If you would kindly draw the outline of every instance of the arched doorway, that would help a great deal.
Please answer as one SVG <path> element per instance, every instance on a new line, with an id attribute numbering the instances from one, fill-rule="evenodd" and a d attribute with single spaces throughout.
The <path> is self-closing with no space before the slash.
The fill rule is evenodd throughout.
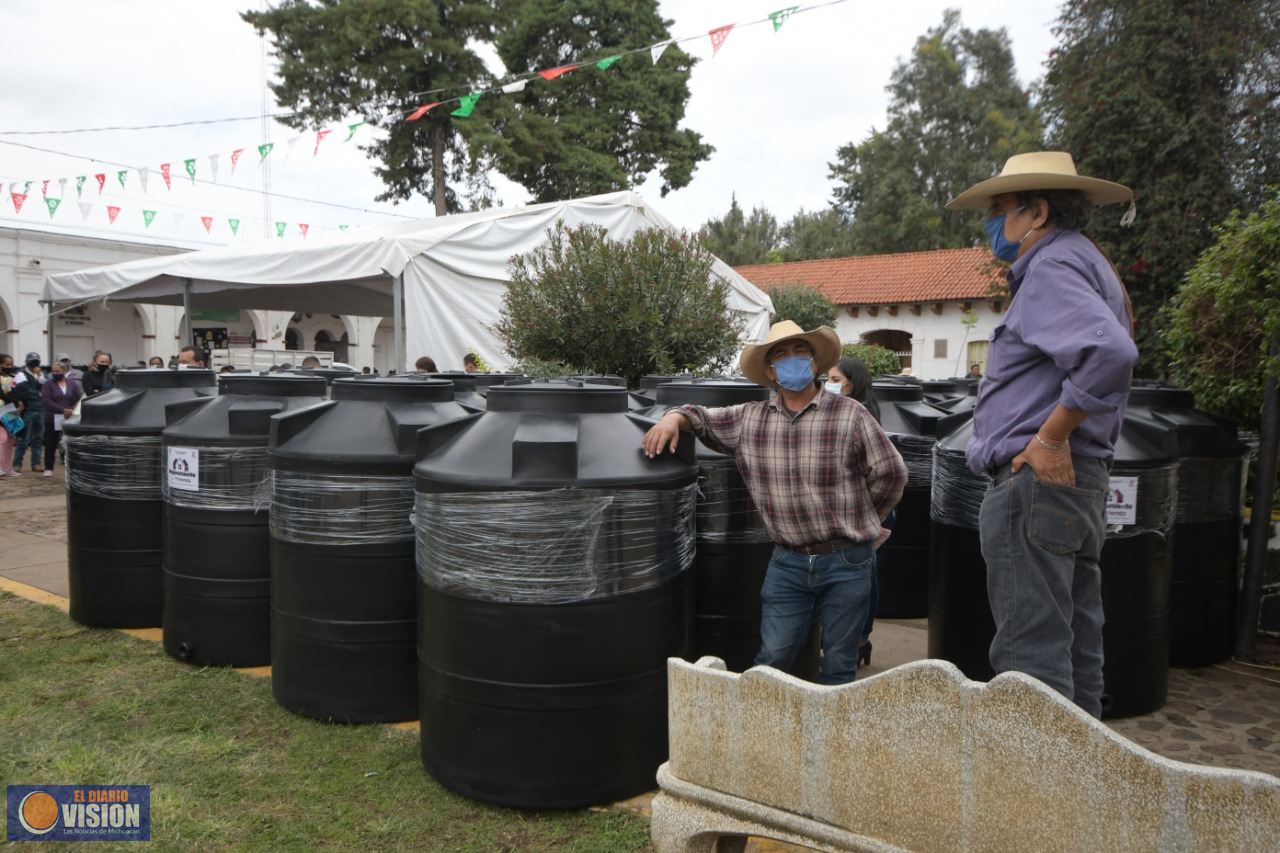
<path id="1" fill-rule="evenodd" d="M 17 335 L 12 315 L 4 301 L 0 298 L 0 352 L 14 355 Z M 19 359 L 20 355 L 15 355 L 15 362 Z"/>
<path id="2" fill-rule="evenodd" d="M 899 356 L 903 368 L 912 367 L 912 343 L 911 334 L 904 331 L 883 329 L 865 333 L 861 337 L 863 343 L 874 344 L 890 350 Z"/>
<path id="3" fill-rule="evenodd" d="M 348 337 L 345 331 L 340 339 L 336 339 L 329 331 L 322 329 L 317 331 L 315 336 L 314 351 L 332 353 L 335 361 L 347 363 L 348 343 Z"/>
<path id="4" fill-rule="evenodd" d="M 296 327 L 291 326 L 286 329 L 284 339 L 284 345 L 286 350 L 295 351 L 300 349 L 300 338 L 299 333 Z"/>

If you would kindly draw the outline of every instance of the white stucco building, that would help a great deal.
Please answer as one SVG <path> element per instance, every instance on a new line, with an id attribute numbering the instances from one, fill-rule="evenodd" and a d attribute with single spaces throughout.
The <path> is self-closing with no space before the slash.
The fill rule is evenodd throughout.
<path id="1" fill-rule="evenodd" d="M 1008 306 L 1004 274 L 987 248 L 967 248 L 735 267 L 740 274 L 762 289 L 796 283 L 816 288 L 841 309 L 835 329 L 843 342 L 877 343 L 896 352 L 916 376 L 930 380 L 964 375 L 974 361 L 985 367 L 988 339 Z"/>
<path id="2" fill-rule="evenodd" d="M 30 350 L 49 358 L 46 310 L 38 302 L 45 275 L 188 251 L 196 247 L 154 244 L 48 232 L 32 229 L 0 228 L 0 352 L 12 354 L 17 362 Z M 203 309 L 196 305 L 193 309 L 193 335 L 202 340 L 226 337 L 231 345 L 283 349 L 325 350 L 335 352 L 335 358 L 359 369 L 367 365 L 385 374 L 392 363 L 391 322 L 379 317 L 300 314 L 278 311 Z M 117 365 L 128 366 L 157 355 L 167 360 L 185 344 L 181 336 L 183 313 L 181 307 L 94 302 L 62 312 L 54 318 L 54 354 L 66 352 L 75 364 L 87 364 L 96 349 L 110 351 Z M 461 352 L 453 359 L 432 353 L 442 369 L 461 369 Z"/>

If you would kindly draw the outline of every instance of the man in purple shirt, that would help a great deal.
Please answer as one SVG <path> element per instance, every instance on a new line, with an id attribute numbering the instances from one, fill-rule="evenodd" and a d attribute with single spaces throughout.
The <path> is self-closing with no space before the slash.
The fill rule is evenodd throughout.
<path id="1" fill-rule="evenodd" d="M 989 598 L 997 630 L 989 655 L 995 672 L 1018 670 L 1040 679 L 1094 716 L 1100 716 L 1103 687 L 1101 575 L 1098 562 L 1105 534 L 1105 504 L 1110 466 L 1138 354 L 1132 338 L 1132 309 L 1114 266 L 1082 230 L 1094 206 L 1131 200 L 1132 190 L 1107 181 L 1078 175 L 1069 153 L 1038 152 L 1011 157 L 1000 174 L 967 190 L 947 205 L 950 209 L 986 209 L 985 228 L 996 256 L 1012 263 L 1008 278 L 1012 300 L 1006 316 L 993 332 L 966 458 L 972 471 L 990 473 L 995 483 L 984 498 L 979 522 Z"/>

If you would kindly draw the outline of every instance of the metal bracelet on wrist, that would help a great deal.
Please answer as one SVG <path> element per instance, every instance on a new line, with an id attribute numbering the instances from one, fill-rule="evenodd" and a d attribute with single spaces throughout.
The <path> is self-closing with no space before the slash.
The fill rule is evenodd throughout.
<path id="1" fill-rule="evenodd" d="M 1055 443 L 1048 442 L 1042 439 L 1037 433 L 1034 437 L 1036 442 L 1047 450 L 1054 451 L 1060 451 L 1066 449 L 1069 445 L 1069 441 L 1066 441 Z"/>

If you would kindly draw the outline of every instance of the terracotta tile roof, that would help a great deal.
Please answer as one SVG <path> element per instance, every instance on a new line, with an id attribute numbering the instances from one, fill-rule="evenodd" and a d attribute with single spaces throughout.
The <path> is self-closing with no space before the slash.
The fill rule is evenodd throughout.
<path id="1" fill-rule="evenodd" d="M 763 290 L 777 284 L 803 284 L 816 287 L 833 302 L 840 305 L 860 305 L 926 302 L 983 298 L 989 295 L 992 283 L 1003 283 L 1005 273 L 995 266 L 989 249 L 979 247 L 863 256 L 796 262 L 738 266 L 735 270 Z"/>

